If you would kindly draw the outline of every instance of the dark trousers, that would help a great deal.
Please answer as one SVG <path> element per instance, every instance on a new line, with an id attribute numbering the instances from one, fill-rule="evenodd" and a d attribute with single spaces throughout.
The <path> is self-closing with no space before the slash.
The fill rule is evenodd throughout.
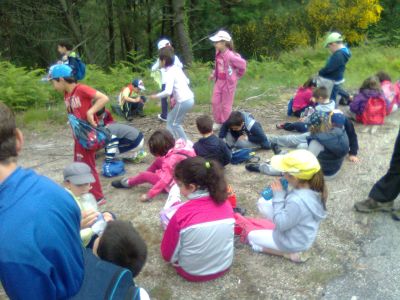
<path id="1" fill-rule="evenodd" d="M 163 97 L 165 98 L 161 98 L 161 116 L 163 119 L 167 119 L 168 113 L 168 97 Z M 162 84 L 162 91 L 166 90 L 165 89 L 165 84 Z"/>
<path id="2" fill-rule="evenodd" d="M 144 104 L 141 102 L 134 103 L 130 102 L 125 102 L 123 105 L 122 111 L 124 115 L 124 116 L 127 120 L 131 118 L 136 115 L 139 115 L 144 112 L 143 111 Z"/>
<path id="3" fill-rule="evenodd" d="M 304 133 L 308 131 L 308 127 L 306 123 L 302 122 L 288 122 L 283 124 L 283 129 L 287 131 L 296 131 L 302 133 Z"/>
<path id="4" fill-rule="evenodd" d="M 400 192 L 400 129 L 397 136 L 391 160 L 389 169 L 385 175 L 377 182 L 374 185 L 369 194 L 369 197 L 379 202 L 388 202 L 392 201 L 396 199 Z"/>

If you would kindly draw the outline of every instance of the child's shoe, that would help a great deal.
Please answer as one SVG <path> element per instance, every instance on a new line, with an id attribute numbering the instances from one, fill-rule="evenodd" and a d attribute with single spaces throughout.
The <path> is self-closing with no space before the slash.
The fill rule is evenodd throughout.
<path id="1" fill-rule="evenodd" d="M 367 198 L 366 200 L 355 203 L 354 207 L 356 211 L 364 213 L 379 212 L 391 212 L 393 207 L 393 201 L 387 202 L 378 202 L 371 198 Z"/>
<path id="2" fill-rule="evenodd" d="M 250 171 L 251 172 L 258 172 L 259 174 L 260 170 L 260 164 L 258 163 L 249 163 L 245 165 L 246 170 Z"/>
<path id="3" fill-rule="evenodd" d="M 130 188 L 130 187 L 128 183 L 128 178 L 123 178 L 121 179 L 112 181 L 111 185 L 115 188 Z"/>
<path id="4" fill-rule="evenodd" d="M 279 144 L 273 143 L 271 143 L 271 148 L 274 154 L 277 155 L 281 153 L 282 151 L 278 145 Z"/>
<path id="5" fill-rule="evenodd" d="M 163 122 L 167 122 L 167 119 L 165 118 L 160 114 L 158 114 L 158 119 Z"/>
<path id="6" fill-rule="evenodd" d="M 143 150 L 140 150 L 135 157 L 127 158 L 123 158 L 123 161 L 127 163 L 139 163 L 147 156 L 147 152 Z"/>
<path id="7" fill-rule="evenodd" d="M 282 123 L 280 124 L 276 124 L 276 128 L 279 129 L 284 129 L 284 125 L 286 124 Z"/>

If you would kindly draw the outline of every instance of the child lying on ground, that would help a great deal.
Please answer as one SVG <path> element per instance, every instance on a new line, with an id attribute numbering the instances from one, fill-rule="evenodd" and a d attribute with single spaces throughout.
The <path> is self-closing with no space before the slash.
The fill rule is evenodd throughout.
<path id="1" fill-rule="evenodd" d="M 273 192 L 273 196 L 272 200 L 259 199 L 258 205 L 260 212 L 268 219 L 272 221 L 276 226 L 274 230 L 255 230 L 250 232 L 248 236 L 248 240 L 254 251 L 283 256 L 294 262 L 304 262 L 308 257 L 303 253 L 310 248 L 316 239 L 320 223 L 326 216 L 327 189 L 325 185 L 324 178 L 321 168 L 318 161 L 312 153 L 306 150 L 295 150 L 285 155 L 277 155 L 271 158 L 271 165 L 276 169 L 283 173 L 293 190 L 288 192 L 283 189 L 280 180 L 275 180 L 271 186 Z"/>

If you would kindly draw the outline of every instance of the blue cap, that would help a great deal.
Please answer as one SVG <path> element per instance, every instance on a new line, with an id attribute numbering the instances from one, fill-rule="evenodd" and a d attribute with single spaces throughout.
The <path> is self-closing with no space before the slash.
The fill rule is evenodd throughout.
<path id="1" fill-rule="evenodd" d="M 72 68 L 70 66 L 63 64 L 58 64 L 50 67 L 48 76 L 49 78 L 49 80 L 55 79 L 68 77 L 72 77 L 73 76 L 72 72 Z"/>
<path id="2" fill-rule="evenodd" d="M 142 80 L 140 79 L 135 79 L 132 81 L 132 85 L 137 88 L 139 88 L 139 89 L 144 91 L 145 89 L 145 87 Z"/>
<path id="3" fill-rule="evenodd" d="M 340 127 L 344 126 L 346 119 L 345 115 L 342 113 L 333 113 L 331 116 L 331 121 L 332 125 L 334 125 Z"/>

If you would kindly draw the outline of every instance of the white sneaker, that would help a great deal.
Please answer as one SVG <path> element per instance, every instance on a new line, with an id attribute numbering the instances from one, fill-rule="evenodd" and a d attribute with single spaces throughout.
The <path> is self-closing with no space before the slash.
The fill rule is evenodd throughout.
<path id="1" fill-rule="evenodd" d="M 158 118 L 160 121 L 167 122 L 167 119 L 161 117 L 161 114 L 158 114 Z"/>
<path id="2" fill-rule="evenodd" d="M 214 123 L 213 126 L 213 131 L 217 131 L 221 128 L 222 124 Z"/>

